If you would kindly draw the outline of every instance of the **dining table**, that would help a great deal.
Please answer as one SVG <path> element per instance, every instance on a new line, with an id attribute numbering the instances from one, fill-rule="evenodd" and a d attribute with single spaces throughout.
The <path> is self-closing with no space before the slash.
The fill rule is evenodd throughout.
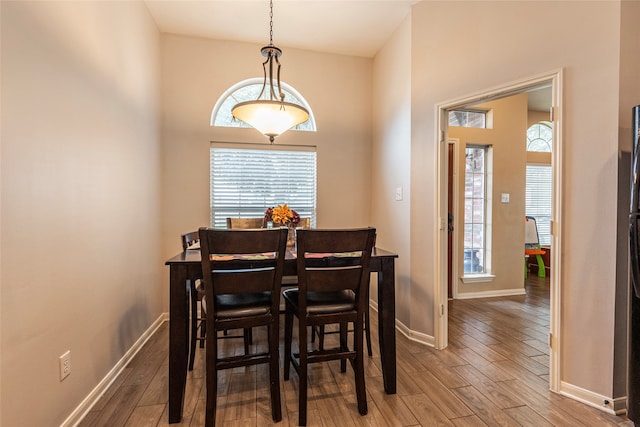
<path id="1" fill-rule="evenodd" d="M 169 345 L 169 382 L 168 411 L 169 423 L 179 423 L 182 418 L 187 372 L 189 344 L 189 294 L 190 290 L 189 281 L 202 278 L 200 249 L 187 249 L 164 262 L 170 268 Z M 371 260 L 371 271 L 377 273 L 378 295 L 378 327 L 379 345 L 384 389 L 387 394 L 396 394 L 396 388 L 395 283 L 395 260 L 399 255 L 379 248 L 373 248 Z M 287 250 L 284 266 L 284 275 L 297 276 L 297 264 L 294 250 Z"/>

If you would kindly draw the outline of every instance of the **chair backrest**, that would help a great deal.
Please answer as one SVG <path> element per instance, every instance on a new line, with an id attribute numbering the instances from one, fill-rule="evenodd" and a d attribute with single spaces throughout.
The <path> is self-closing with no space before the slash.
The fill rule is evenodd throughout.
<path id="1" fill-rule="evenodd" d="M 299 288 L 299 302 L 301 307 L 306 306 L 306 292 L 329 292 L 349 289 L 355 293 L 358 310 L 362 308 L 365 302 L 366 288 L 369 284 L 371 254 L 375 239 L 376 232 L 375 228 L 370 228 L 333 230 L 305 229 L 297 231 L 297 268 Z"/>
<path id="2" fill-rule="evenodd" d="M 233 218 L 227 217 L 227 229 L 248 229 L 263 228 L 264 219 L 263 217 L 257 218 Z"/>
<path id="3" fill-rule="evenodd" d="M 213 301 L 217 295 L 269 292 L 273 295 L 272 302 L 272 313 L 278 312 L 280 292 L 286 249 L 287 230 L 283 228 L 269 229 L 233 230 L 206 228 L 200 228 L 199 231 L 202 260 L 202 271 L 206 297 L 208 301 Z"/>
<path id="4" fill-rule="evenodd" d="M 198 231 L 194 231 L 182 235 L 181 240 L 183 251 L 187 250 L 189 248 L 194 245 L 194 244 L 199 242 L 199 233 Z"/>
<path id="5" fill-rule="evenodd" d="M 310 218 L 308 217 L 302 217 L 304 218 L 300 218 L 300 220 L 298 224 L 297 223 L 297 228 L 304 228 L 306 229 L 310 228 Z"/>
<path id="6" fill-rule="evenodd" d="M 536 219 L 531 216 L 525 216 L 525 249 L 536 249 L 540 247 Z"/>

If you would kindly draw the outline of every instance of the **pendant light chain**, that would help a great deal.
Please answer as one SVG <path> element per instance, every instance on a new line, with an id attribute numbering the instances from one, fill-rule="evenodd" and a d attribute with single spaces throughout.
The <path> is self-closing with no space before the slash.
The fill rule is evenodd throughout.
<path id="1" fill-rule="evenodd" d="M 242 121 L 257 129 L 268 138 L 273 145 L 275 138 L 287 130 L 309 119 L 309 112 L 303 106 L 285 101 L 285 94 L 281 88 L 280 73 L 281 65 L 279 59 L 282 53 L 281 49 L 273 45 L 273 0 L 269 0 L 270 10 L 269 16 L 270 22 L 270 38 L 269 45 L 262 48 L 260 53 L 267 59 L 262 63 L 263 69 L 263 83 L 262 88 L 256 100 L 240 102 L 232 108 L 233 117 Z M 262 98 L 266 91 L 269 96 Z"/>
<path id="2" fill-rule="evenodd" d="M 270 42 L 270 46 L 273 46 L 273 0 L 270 0 Z"/>

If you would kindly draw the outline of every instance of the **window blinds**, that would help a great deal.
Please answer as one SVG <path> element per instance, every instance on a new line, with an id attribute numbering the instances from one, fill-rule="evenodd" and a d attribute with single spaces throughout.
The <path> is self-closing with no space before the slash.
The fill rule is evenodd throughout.
<path id="1" fill-rule="evenodd" d="M 549 165 L 540 165 L 528 164 L 526 167 L 526 204 L 525 209 L 526 215 L 534 217 L 537 223 L 540 245 L 551 245 L 551 234 L 550 223 L 552 215 L 552 167 Z"/>
<path id="2" fill-rule="evenodd" d="M 300 216 L 311 218 L 311 225 L 315 227 L 316 195 L 316 153 L 313 147 L 289 150 L 217 147 L 213 145 L 210 151 L 210 177 L 211 223 L 213 227 L 226 228 L 226 217 L 263 217 L 266 208 L 286 203 L 290 208 L 296 210 Z"/>

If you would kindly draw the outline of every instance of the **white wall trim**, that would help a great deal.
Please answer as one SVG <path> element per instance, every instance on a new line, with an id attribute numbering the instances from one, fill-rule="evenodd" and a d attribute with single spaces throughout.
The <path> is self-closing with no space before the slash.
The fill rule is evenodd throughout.
<path id="1" fill-rule="evenodd" d="M 527 291 L 523 288 L 518 288 L 516 289 L 490 290 L 486 291 L 476 292 L 458 292 L 456 300 L 457 299 L 486 298 L 493 297 L 501 297 L 519 295 L 525 295 Z"/>
<path id="2" fill-rule="evenodd" d="M 552 157 L 553 173 L 554 210 L 552 221 L 552 257 L 551 264 L 555 267 L 551 270 L 550 281 L 550 317 L 551 347 L 549 377 L 550 389 L 557 392 L 560 388 L 561 368 L 561 310 L 562 304 L 560 291 L 563 265 L 561 257 L 562 250 L 562 213 L 563 163 L 562 159 L 563 135 L 562 129 L 563 109 L 562 95 L 563 91 L 563 69 L 561 68 L 474 93 L 464 97 L 435 104 L 435 113 L 434 140 L 437 145 L 438 166 L 442 164 L 446 155 L 439 141 L 446 138 L 448 123 L 447 110 L 481 101 L 484 102 L 513 95 L 544 84 L 550 84 L 552 88 L 552 103 L 554 110 L 554 144 Z M 448 345 L 448 323 L 446 277 L 443 272 L 446 268 L 446 232 L 443 226 L 437 236 L 436 248 L 442 248 L 436 252 L 436 266 L 433 277 L 434 287 L 434 333 L 438 350 Z M 446 184 L 447 180 L 446 169 L 436 171 L 436 185 L 438 193 L 436 200 L 436 217 L 444 218 L 447 214 L 446 197 L 441 196 L 447 191 Z"/>
<path id="3" fill-rule="evenodd" d="M 565 382 L 561 381 L 559 393 L 565 396 L 613 415 L 622 415 L 626 413 L 626 396 L 614 399 L 610 397 L 604 396 Z"/>
<path id="4" fill-rule="evenodd" d="M 164 322 L 169 320 L 169 314 L 166 312 L 160 315 L 123 356 L 99 383 L 61 425 L 61 427 L 68 427 L 77 426 L 118 377 L 123 370 Z"/>
<path id="5" fill-rule="evenodd" d="M 435 347 L 435 339 L 434 337 L 420 332 L 414 331 L 409 328 L 404 324 L 396 318 L 395 325 L 397 330 L 408 339 L 415 342 L 431 347 Z M 370 308 L 374 310 L 377 314 L 378 311 L 377 302 L 370 299 Z"/>

